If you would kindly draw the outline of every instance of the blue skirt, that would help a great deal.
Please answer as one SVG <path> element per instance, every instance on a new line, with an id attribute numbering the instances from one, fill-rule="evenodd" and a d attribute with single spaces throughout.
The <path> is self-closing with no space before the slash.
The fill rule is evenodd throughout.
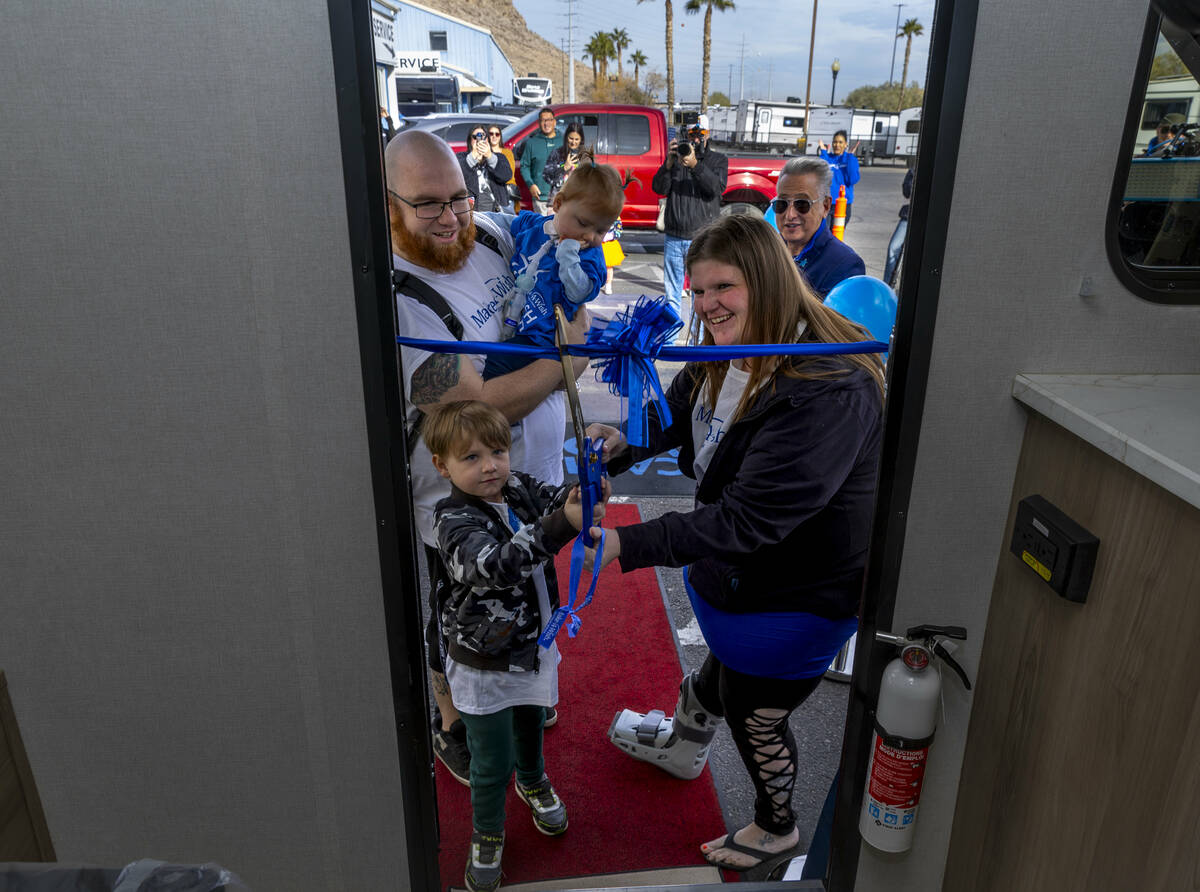
<path id="1" fill-rule="evenodd" d="M 842 647 L 857 629 L 857 617 L 833 620 L 802 612 L 729 613 L 712 606 L 695 592 L 684 567 L 684 583 L 695 615 L 711 652 L 724 665 L 742 674 L 779 679 L 802 679 L 815 677 L 824 673 Z"/>

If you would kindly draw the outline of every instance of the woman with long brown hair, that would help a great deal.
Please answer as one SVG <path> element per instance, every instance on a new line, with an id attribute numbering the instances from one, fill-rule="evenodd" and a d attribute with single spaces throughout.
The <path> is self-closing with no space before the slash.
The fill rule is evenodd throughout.
<path id="1" fill-rule="evenodd" d="M 673 721 L 624 709 L 615 719 L 609 735 L 618 747 L 681 778 L 701 773 L 718 723 L 725 718 L 756 791 L 754 823 L 700 846 L 712 864 L 762 875 L 802 850 L 791 802 L 796 770 L 796 748 L 788 724 L 789 714 L 815 690 L 826 668 L 855 629 L 865 567 L 882 430 L 883 367 L 875 353 L 836 356 L 771 355 L 687 364 L 667 390 L 672 423 L 664 428 L 652 411 L 648 447 L 631 447 L 616 428 L 593 424 L 588 434 L 603 437 L 611 474 L 677 446 L 681 471 L 697 481 L 694 510 L 607 531 L 602 563 L 619 560 L 622 571 L 651 566 L 683 567 L 687 592 L 711 653 L 701 668 L 684 679 Z M 845 343 L 872 339 L 866 330 L 825 306 L 801 277 L 778 234 L 762 219 L 737 214 L 719 219 L 694 238 L 686 260 L 705 345 Z"/>

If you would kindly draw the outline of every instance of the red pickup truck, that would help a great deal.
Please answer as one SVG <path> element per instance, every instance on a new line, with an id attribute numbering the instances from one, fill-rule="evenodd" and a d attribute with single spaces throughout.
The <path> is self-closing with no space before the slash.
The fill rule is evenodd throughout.
<path id="1" fill-rule="evenodd" d="M 651 189 L 652 178 L 665 159 L 669 143 L 664 115 L 660 110 L 643 106 L 612 104 L 552 104 L 557 118 L 557 133 L 562 134 L 569 123 L 580 123 L 584 131 L 584 145 L 593 147 L 598 162 L 614 165 L 623 175 L 637 179 L 626 188 L 626 203 L 621 218 L 626 228 L 653 228 L 657 216 L 659 196 Z M 722 201 L 723 208 L 746 210 L 747 204 L 764 213 L 775 192 L 779 172 L 786 159 L 781 157 L 729 157 L 728 178 Z M 519 162 L 525 139 L 536 130 L 538 109 L 504 128 L 504 144 L 512 149 Z M 529 192 L 518 171 L 517 178 L 524 208 L 532 207 Z"/>

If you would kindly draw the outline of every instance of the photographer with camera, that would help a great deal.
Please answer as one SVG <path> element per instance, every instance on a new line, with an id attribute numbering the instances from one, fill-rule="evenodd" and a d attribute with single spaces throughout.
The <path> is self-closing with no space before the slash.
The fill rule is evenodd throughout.
<path id="1" fill-rule="evenodd" d="M 709 133 L 707 115 L 700 115 L 697 123 L 688 130 L 686 139 L 673 141 L 663 164 L 653 177 L 652 188 L 655 193 L 665 196 L 664 289 L 671 306 L 680 313 L 684 273 L 684 263 L 692 238 L 719 215 L 722 195 L 726 186 L 728 171 L 728 158 L 720 152 L 708 147 Z M 681 341 L 686 339 L 686 330 L 681 333 Z"/>

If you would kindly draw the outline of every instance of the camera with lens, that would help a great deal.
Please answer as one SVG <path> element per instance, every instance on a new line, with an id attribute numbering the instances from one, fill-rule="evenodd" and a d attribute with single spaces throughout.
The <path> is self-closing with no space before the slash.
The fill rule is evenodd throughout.
<path id="1" fill-rule="evenodd" d="M 686 141 L 681 141 L 675 147 L 675 151 L 680 158 L 685 158 L 692 154 L 692 147 L 690 143 Z"/>

